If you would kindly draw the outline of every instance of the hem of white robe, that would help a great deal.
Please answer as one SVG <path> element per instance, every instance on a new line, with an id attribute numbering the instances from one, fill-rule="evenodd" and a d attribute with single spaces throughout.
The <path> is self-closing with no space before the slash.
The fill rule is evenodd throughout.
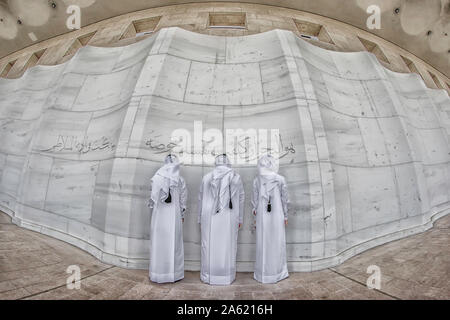
<path id="1" fill-rule="evenodd" d="M 254 279 L 262 283 L 276 283 L 288 277 L 289 275 L 288 271 L 286 270 L 285 270 L 280 273 L 275 275 L 261 275 L 260 273 L 254 272 Z"/>
<path id="2" fill-rule="evenodd" d="M 184 271 L 176 273 L 161 274 L 150 272 L 150 280 L 153 282 L 160 283 L 175 282 L 180 280 L 184 278 Z"/>
<path id="3" fill-rule="evenodd" d="M 235 280 L 236 276 L 235 274 L 224 276 L 216 276 L 201 274 L 200 277 L 201 281 L 208 284 L 213 285 L 230 285 Z"/>

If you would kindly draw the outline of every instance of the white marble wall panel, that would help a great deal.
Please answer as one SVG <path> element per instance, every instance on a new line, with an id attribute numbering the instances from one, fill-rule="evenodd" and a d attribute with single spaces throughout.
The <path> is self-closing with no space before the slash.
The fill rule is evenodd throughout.
<path id="1" fill-rule="evenodd" d="M 9 92 L 1 95 L 2 98 L 0 102 L 0 119 L 12 119 L 17 120 L 21 119 L 26 120 L 28 117 L 24 119 L 24 114 L 28 108 L 28 106 L 36 97 L 40 92 L 38 91 L 21 90 L 19 94 L 16 90 L 16 92 Z M 41 114 L 41 110 L 39 110 L 39 115 Z"/>
<path id="2" fill-rule="evenodd" d="M 14 210 L 15 202 L 18 196 L 18 189 L 20 184 L 21 178 L 21 174 L 22 168 L 26 159 L 25 156 L 18 156 L 9 154 L 4 161 L 1 179 L 0 190 L 0 203 L 8 209 Z"/>
<path id="3" fill-rule="evenodd" d="M 193 103 L 219 105 L 237 105 L 260 104 L 264 102 L 260 67 L 259 63 L 230 64 L 213 64 L 196 62 L 192 62 L 184 101 Z"/>
<path id="4" fill-rule="evenodd" d="M 398 117 L 388 117 L 386 118 L 381 118 L 377 119 L 380 129 L 383 135 L 383 139 L 386 146 L 387 152 L 389 156 L 390 162 L 393 165 L 404 163 L 408 163 L 413 160 L 410 147 L 404 130 L 402 126 L 401 121 Z"/>
<path id="5" fill-rule="evenodd" d="M 96 74 L 107 74 L 112 72 L 115 66 L 120 60 L 121 55 L 124 50 L 124 47 L 100 47 L 84 46 L 78 50 L 73 58 L 67 62 L 67 65 L 63 73 L 75 73 L 95 75 Z"/>
<path id="6" fill-rule="evenodd" d="M 312 65 L 322 71 L 328 74 L 333 75 L 339 75 L 339 71 L 334 62 L 332 57 L 331 52 L 319 48 L 304 41 L 299 38 L 296 38 L 296 43 L 301 53 L 301 57 L 308 63 Z"/>
<path id="7" fill-rule="evenodd" d="M 100 113 L 84 112 L 71 112 L 51 110 L 47 111 L 43 117 L 36 140 L 33 145 L 33 151 L 42 153 L 59 158 L 83 160 L 95 160 L 113 157 L 118 141 L 122 124 L 126 111 L 126 106 Z"/>
<path id="8" fill-rule="evenodd" d="M 27 167 L 23 176 L 20 194 L 20 201 L 28 206 L 38 209 L 44 210 L 49 180 L 54 159 L 52 157 L 44 156 L 37 154 L 31 154 L 28 160 Z"/>
<path id="9" fill-rule="evenodd" d="M 372 80 L 363 82 L 363 85 L 366 92 L 366 97 L 365 104 L 370 104 L 371 110 L 376 117 L 392 117 L 398 114 L 394 104 L 393 98 L 389 84 L 388 80 Z"/>
<path id="10" fill-rule="evenodd" d="M 123 47 L 99 48 L 87 46 L 78 51 L 72 59 L 58 66 L 30 68 L 21 79 L 0 79 L 0 208 L 14 216 L 14 221 L 22 226 L 59 238 L 82 248 L 105 262 L 132 268 L 148 267 L 151 212 L 147 206 L 151 178 L 161 164 L 166 154 L 179 151 L 170 139 L 174 130 L 182 129 L 191 136 L 191 148 L 186 152 L 194 162 L 186 161 L 181 170 L 188 187 L 188 207 L 184 224 L 186 268 L 199 269 L 200 235 L 197 219 L 197 195 L 202 176 L 212 169 L 212 157 L 194 148 L 193 143 L 209 137 L 205 132 L 227 133 L 227 130 L 241 130 L 239 137 L 249 139 L 254 129 L 257 134 L 278 130 L 276 147 L 280 152 L 280 173 L 286 177 L 291 200 L 289 222 L 286 231 L 288 266 L 293 271 L 309 271 L 332 266 L 375 245 L 425 230 L 436 217 L 448 213 L 450 206 L 450 99 L 445 91 L 427 89 L 418 75 L 394 73 L 383 68 L 372 54 L 333 52 L 311 45 L 287 31 L 278 30 L 244 37 L 221 37 L 197 34 L 179 28 L 166 28 L 139 42 Z M 255 253 L 254 217 L 251 213 L 250 197 L 257 153 L 241 144 L 235 151 L 242 161 L 234 166 L 242 177 L 246 194 L 244 224 L 238 239 L 238 270 L 251 271 Z"/>
<path id="11" fill-rule="evenodd" d="M 151 94 L 157 96 L 175 100 L 182 101 L 185 95 L 186 85 L 190 68 L 192 62 L 188 60 L 168 55 L 150 55 L 147 59 L 141 72 L 140 78 L 136 86 L 134 95 L 146 95 Z"/>
<path id="12" fill-rule="evenodd" d="M 333 173 L 336 207 L 336 213 L 337 217 L 336 226 L 337 233 L 340 235 L 353 233 L 352 218 L 352 207 L 350 191 L 348 175 L 348 168 L 344 166 L 338 165 L 333 165 Z M 347 247 L 344 246 L 339 246 L 338 242 L 338 251 L 341 251 Z"/>
<path id="13" fill-rule="evenodd" d="M 16 81 L 12 80 L 11 82 L 16 82 L 18 86 L 12 85 L 13 88 L 29 90 L 35 91 L 39 91 L 51 88 L 57 84 L 60 76 L 65 69 L 66 65 L 62 64 L 61 65 L 49 66 L 38 65 L 33 68 L 27 69 L 20 81 Z"/>
<path id="14" fill-rule="evenodd" d="M 439 129 L 418 130 L 418 135 L 423 145 L 423 149 L 425 154 L 424 161 L 425 164 L 436 164 L 445 163 L 450 161 L 450 150 L 448 142 L 445 136 L 444 130 L 437 128 Z"/>
<path id="15" fill-rule="evenodd" d="M 149 53 L 153 46 L 156 37 L 151 37 L 143 41 L 137 42 L 128 46 L 124 47 L 120 54 L 119 58 L 116 60 L 114 66 L 112 70 L 113 72 L 132 67 L 141 63 L 146 60 Z M 140 68 L 142 71 L 142 66 Z"/>
<path id="16" fill-rule="evenodd" d="M 161 98 L 153 98 L 151 99 L 143 98 L 138 108 L 130 138 L 127 156 L 131 156 L 156 161 L 162 161 L 167 153 L 171 152 L 175 148 L 171 143 L 171 136 L 174 130 L 187 130 L 191 135 L 190 143 L 186 143 L 185 149 L 188 149 L 192 158 L 199 154 L 201 160 L 202 154 L 194 152 L 194 139 L 201 144 L 202 134 L 203 130 L 214 129 L 222 130 L 223 124 L 223 106 L 205 105 L 197 105 L 173 101 Z M 202 130 L 199 134 L 194 134 L 194 128 L 197 123 Z M 207 113 L 204 112 L 205 108 L 209 109 Z"/>
<path id="17" fill-rule="evenodd" d="M 85 79 L 72 108 L 72 111 L 95 111 L 108 108 L 129 101 L 142 67 L 141 63 L 135 64 L 135 66 L 111 73 L 102 75 L 88 75 Z"/>
<path id="18" fill-rule="evenodd" d="M 331 161 L 341 164 L 360 166 L 368 166 L 368 158 L 365 147 L 362 134 L 358 124 L 358 119 L 353 118 L 339 113 L 324 107 L 321 110 L 321 116 L 324 123 L 330 154 Z"/>
<path id="19" fill-rule="evenodd" d="M 191 32 L 181 29 L 175 33 L 168 49 L 167 53 L 171 55 L 194 61 L 213 63 L 224 63 L 226 58 L 227 38 L 219 36 L 210 36 Z"/>
<path id="20" fill-rule="evenodd" d="M 284 55 L 283 51 L 281 49 L 280 41 L 276 30 L 260 34 L 241 37 L 226 37 L 226 63 L 231 63 L 238 64 L 263 61 L 278 58 Z"/>
<path id="21" fill-rule="evenodd" d="M 113 160 L 102 161 L 100 165 L 95 192 L 96 196 L 94 201 L 92 221 L 99 228 L 109 233 L 126 237 L 131 237 L 141 239 L 148 239 L 150 210 L 147 206 L 148 202 L 148 196 L 150 189 L 150 179 L 156 171 L 158 167 L 157 163 L 140 159 L 117 158 Z"/>
<path id="22" fill-rule="evenodd" d="M 43 115 L 40 127 L 33 145 L 33 150 L 37 152 L 44 152 L 53 153 L 57 150 L 59 154 L 68 154 L 66 153 L 77 155 L 77 153 L 73 145 L 77 143 L 78 140 L 82 140 L 88 127 L 91 116 L 91 113 L 82 112 L 77 113 L 55 110 L 49 110 Z"/>
<path id="23" fill-rule="evenodd" d="M 397 193 L 393 173 L 393 168 L 389 167 L 378 167 L 376 168 L 348 168 L 349 183 L 352 205 L 352 230 L 358 230 L 366 228 L 371 226 L 385 223 L 401 219 Z"/>
<path id="24" fill-rule="evenodd" d="M 61 80 L 57 85 L 52 95 L 49 99 L 49 107 L 60 110 L 71 110 L 76 99 L 87 77 L 87 75 L 75 73 L 67 73 L 61 76 Z"/>
<path id="25" fill-rule="evenodd" d="M 237 147 L 232 149 L 236 151 L 236 162 L 241 166 L 255 166 L 259 155 L 253 146 L 257 147 L 258 139 L 267 139 L 267 147 L 279 152 L 279 161 L 280 165 L 289 164 L 297 164 L 306 162 L 306 153 L 304 145 L 304 140 L 298 124 L 298 111 L 294 101 L 285 101 L 285 108 L 279 108 L 269 111 L 262 111 L 256 106 L 250 110 L 246 107 L 233 107 L 229 106 L 224 109 L 224 130 L 228 132 L 230 136 L 234 133 L 239 134 L 240 129 L 242 133 Z M 244 139 L 249 137 L 253 138 L 248 140 L 250 147 L 246 148 L 244 143 Z M 230 158 L 234 158 L 231 153 Z"/>
<path id="26" fill-rule="evenodd" d="M 400 95 L 400 98 L 407 113 L 407 117 L 410 123 L 415 127 L 421 129 L 430 129 L 439 127 L 439 122 L 432 103 L 431 100 L 426 97 L 422 96 L 411 97 Z"/>
<path id="27" fill-rule="evenodd" d="M 0 152 L 7 154 L 18 155 L 26 155 L 28 146 L 31 140 L 33 132 L 33 128 L 29 121 L 13 120 L 0 120 Z"/>
<path id="28" fill-rule="evenodd" d="M 331 103 L 330 107 L 338 112 L 357 117 L 375 117 L 375 110 L 368 101 L 368 96 L 362 81 L 355 80 L 348 80 L 346 81 L 338 77 L 325 74 L 322 75 L 328 90 L 329 99 Z"/>
<path id="29" fill-rule="evenodd" d="M 382 166 L 389 165 L 389 155 L 386 149 L 385 139 L 377 120 L 372 118 L 358 118 L 358 125 L 361 131 L 361 135 L 363 139 L 367 155 L 368 161 L 369 166 Z"/>
<path id="30" fill-rule="evenodd" d="M 344 53 L 334 52 L 330 52 L 337 68 L 338 69 L 339 75 L 342 79 L 361 80 L 379 80 L 385 78 L 384 69 L 379 63 L 377 59 L 373 54 L 365 52 L 350 52 Z"/>
<path id="31" fill-rule="evenodd" d="M 264 103 L 272 102 L 282 100 L 286 100 L 294 98 L 294 91 L 289 74 L 287 65 L 284 57 L 283 57 L 272 60 L 267 60 L 260 63 L 261 80 L 262 82 L 264 97 Z"/>
<path id="32" fill-rule="evenodd" d="M 448 202 L 449 198 L 448 192 L 449 184 L 449 165 L 447 162 L 446 164 L 426 166 L 424 166 L 424 173 L 427 184 L 428 190 L 429 199 L 431 207 L 436 206 Z"/>
<path id="33" fill-rule="evenodd" d="M 410 216 L 416 216 L 422 214 L 422 210 L 421 203 L 423 201 L 421 198 L 420 191 L 418 187 L 418 180 L 415 173 L 414 166 L 412 163 L 409 163 L 401 165 L 395 166 L 395 178 L 397 182 L 397 189 L 400 206 L 400 214 L 401 218 L 407 218 Z"/>
<path id="34" fill-rule="evenodd" d="M 48 184 L 47 193 L 45 199 L 45 210 L 54 213 L 73 219 L 82 221 L 87 223 L 91 216 L 91 206 L 94 193 L 94 189 L 98 165 L 98 161 L 76 161 L 55 159 L 52 166 Z"/>

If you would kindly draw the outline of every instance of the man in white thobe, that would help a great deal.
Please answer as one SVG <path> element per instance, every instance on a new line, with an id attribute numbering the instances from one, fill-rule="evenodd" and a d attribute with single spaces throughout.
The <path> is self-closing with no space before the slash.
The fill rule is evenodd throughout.
<path id="1" fill-rule="evenodd" d="M 236 273 L 236 259 L 238 230 L 241 226 L 243 222 L 244 196 L 244 191 L 242 181 L 239 174 L 235 173 L 226 155 L 219 155 L 215 161 L 215 169 L 203 177 L 199 195 L 199 210 L 198 221 L 201 225 L 201 272 L 200 276 L 202 281 L 214 285 L 226 285 L 230 284 L 234 281 Z"/>
<path id="2" fill-rule="evenodd" d="M 253 195 L 252 199 L 253 213 L 256 217 L 256 258 L 254 275 L 254 279 L 263 283 L 275 283 L 287 277 L 288 273 L 286 255 L 285 225 L 287 225 L 288 217 L 288 195 L 286 183 L 284 177 L 278 174 L 278 166 L 275 158 L 269 155 L 265 155 L 260 158 L 258 162 L 258 176 L 254 179 L 253 186 Z"/>
<path id="3" fill-rule="evenodd" d="M 168 155 L 165 160 L 165 164 L 157 171 L 151 180 L 152 184 L 151 191 L 151 197 L 149 204 L 152 209 L 150 241 L 151 242 L 150 257 L 150 268 L 149 273 L 151 281 L 159 283 L 170 282 L 174 282 L 184 278 L 184 262 L 183 231 L 182 224 L 186 207 L 187 191 L 184 179 L 180 176 L 179 171 L 180 163 L 175 155 Z"/>

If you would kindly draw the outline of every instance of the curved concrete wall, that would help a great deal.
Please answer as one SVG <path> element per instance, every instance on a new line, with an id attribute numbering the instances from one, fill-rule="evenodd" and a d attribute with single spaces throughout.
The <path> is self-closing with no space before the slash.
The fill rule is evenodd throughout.
<path id="1" fill-rule="evenodd" d="M 427 89 L 418 75 L 394 73 L 383 68 L 372 54 L 331 52 L 308 44 L 288 31 L 276 30 L 246 37 L 222 37 L 197 34 L 178 28 L 167 28 L 140 42 L 124 47 L 105 48 L 83 47 L 69 62 L 54 66 L 38 66 L 30 69 L 19 79 L 0 79 L 0 161 L 1 165 L 0 206 L 19 225 L 56 237 L 80 247 L 106 262 L 130 268 L 148 267 L 150 213 L 146 205 L 149 194 L 149 180 L 160 165 L 165 155 L 171 132 L 179 127 L 194 132 L 194 121 L 202 121 L 203 129 L 278 129 L 287 152 L 280 160 L 280 172 L 286 176 L 292 203 L 287 233 L 289 269 L 293 271 L 308 271 L 329 267 L 373 246 L 430 228 L 434 219 L 449 212 L 450 189 L 449 168 L 450 101 L 446 91 Z M 212 168 L 207 165 L 187 165 L 181 168 L 189 189 L 188 212 L 184 226 L 186 269 L 199 269 L 200 249 L 200 232 L 197 223 L 197 192 L 202 176 Z M 251 182 L 256 172 L 254 165 L 242 164 L 236 167 L 243 178 L 247 195 L 244 226 L 239 235 L 238 271 L 252 271 L 255 251 L 255 238 L 250 207 Z"/>

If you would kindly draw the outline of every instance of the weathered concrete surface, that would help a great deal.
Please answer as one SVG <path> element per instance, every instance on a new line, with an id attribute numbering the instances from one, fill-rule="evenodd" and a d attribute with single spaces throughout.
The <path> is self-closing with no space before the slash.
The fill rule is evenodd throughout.
<path id="1" fill-rule="evenodd" d="M 203 129 L 279 129 L 284 155 L 280 161 L 282 174 L 286 176 L 292 200 L 292 208 L 287 234 L 287 253 L 290 271 L 310 271 L 337 265 L 355 254 L 385 242 L 426 230 L 436 218 L 449 213 L 450 179 L 449 165 L 450 101 L 446 91 L 427 89 L 417 74 L 396 74 L 383 68 L 372 54 L 331 52 L 308 44 L 290 32 L 277 30 L 245 37 L 219 37 L 196 34 L 177 28 L 166 28 L 152 37 L 126 47 L 104 48 L 84 47 L 70 60 L 62 65 L 30 68 L 20 79 L 0 79 L 0 161 L 1 165 L 0 208 L 11 215 L 14 223 L 69 242 L 89 252 L 104 262 L 130 268 L 146 268 L 148 264 L 150 213 L 146 205 L 149 194 L 149 181 L 168 151 L 171 131 L 181 128 L 194 132 L 194 121 L 202 121 Z M 211 168 L 207 165 L 189 165 L 182 168 L 189 190 L 188 212 L 184 226 L 186 268 L 198 271 L 200 255 L 200 234 L 196 220 L 198 187 L 202 176 Z M 249 198 L 247 198 L 244 225 L 239 237 L 238 271 L 250 271 L 253 267 L 255 238 Z M 237 166 L 248 196 L 256 168 L 249 163 Z"/>
<path id="2" fill-rule="evenodd" d="M 184 279 L 173 284 L 157 284 L 149 281 L 147 270 L 129 270 L 104 264 L 81 250 L 58 240 L 12 225 L 8 216 L 0 213 L 0 300 L 7 299 L 339 299 L 450 299 L 450 283 L 448 277 L 450 248 L 448 244 L 449 240 L 450 215 L 437 220 L 432 230 L 371 249 L 348 260 L 338 267 L 309 273 L 290 273 L 290 277 L 276 284 L 261 284 L 252 279 L 252 273 L 237 273 L 237 280 L 230 286 L 210 286 L 199 281 L 199 272 L 186 271 Z M 66 289 L 67 269 L 69 265 L 79 265 L 81 272 L 81 285 L 79 290 L 70 290 Z M 367 288 L 366 282 L 369 275 L 366 271 L 369 265 L 377 265 L 381 272 L 381 286 L 379 290 Z"/>

